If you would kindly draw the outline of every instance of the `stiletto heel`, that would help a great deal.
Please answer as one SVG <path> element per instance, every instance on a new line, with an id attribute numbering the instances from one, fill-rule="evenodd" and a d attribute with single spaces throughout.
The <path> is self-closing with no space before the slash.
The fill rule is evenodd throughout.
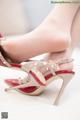
<path id="1" fill-rule="evenodd" d="M 57 105 L 64 91 L 64 90 L 68 84 L 71 80 L 73 76 L 73 73 L 66 73 L 68 74 L 63 74 L 58 76 L 64 81 L 62 81 L 62 85 L 58 94 L 54 102 L 54 105 Z"/>

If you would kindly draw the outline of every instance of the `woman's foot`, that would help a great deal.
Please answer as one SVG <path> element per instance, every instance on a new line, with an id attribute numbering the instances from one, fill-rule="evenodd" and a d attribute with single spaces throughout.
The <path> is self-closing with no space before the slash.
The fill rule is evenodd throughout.
<path id="1" fill-rule="evenodd" d="M 34 30 L 32 32 L 28 33 L 25 35 L 14 40 L 7 40 L 2 42 L 2 46 L 3 48 L 6 52 L 13 60 L 18 61 L 24 61 L 30 58 L 38 55 L 41 54 L 49 52 L 58 52 L 66 50 L 69 46 L 69 45 L 71 38 L 70 34 L 71 24 L 75 13 L 78 7 L 77 5 L 72 5 L 71 7 L 68 3 L 68 5 L 60 5 L 56 7 L 55 8 L 39 26 Z M 65 19 L 64 20 L 64 16 L 65 16 Z M 65 14 L 66 11 L 66 16 L 65 15 Z"/>
<path id="2" fill-rule="evenodd" d="M 15 60 L 18 61 L 24 61 L 28 59 L 37 55 L 49 52 L 53 52 L 54 50 L 54 52 L 63 51 L 67 48 L 69 44 L 70 36 L 66 34 L 64 36 L 64 32 L 62 33 L 61 31 L 55 30 L 47 25 L 47 29 L 45 25 L 43 29 L 43 25 L 42 28 L 38 28 L 32 32 L 29 33 L 25 35 L 18 39 L 14 40 L 8 40 L 3 42 L 2 44 L 3 48 L 7 53 L 10 56 Z"/>

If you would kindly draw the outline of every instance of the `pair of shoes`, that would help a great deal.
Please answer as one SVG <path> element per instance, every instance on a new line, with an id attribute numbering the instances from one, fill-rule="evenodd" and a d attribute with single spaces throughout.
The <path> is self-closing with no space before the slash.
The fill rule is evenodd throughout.
<path id="1" fill-rule="evenodd" d="M 11 63 L 11 59 L 10 58 L 3 49 L 1 45 L 0 46 L 0 65 L 14 68 L 15 67 L 20 69 L 21 70 L 26 72 L 26 74 L 25 78 L 14 79 L 10 78 L 12 79 L 6 79 L 5 81 L 10 87 L 5 89 L 6 92 L 7 90 L 7 92 L 11 90 L 17 90 L 22 93 L 24 94 L 33 95 L 38 95 L 43 92 L 48 85 L 52 82 L 58 78 L 62 79 L 63 81 L 62 80 L 62 85 L 58 94 L 54 102 L 55 105 L 57 105 L 62 94 L 67 85 L 70 81 L 74 75 L 75 73 L 69 65 L 74 61 L 71 59 L 66 59 L 58 61 L 55 64 L 53 60 L 46 60 L 48 61 L 42 60 L 35 60 L 24 62 L 17 64 L 19 63 L 15 64 L 17 63 Z M 7 58 L 7 62 L 6 60 Z"/>

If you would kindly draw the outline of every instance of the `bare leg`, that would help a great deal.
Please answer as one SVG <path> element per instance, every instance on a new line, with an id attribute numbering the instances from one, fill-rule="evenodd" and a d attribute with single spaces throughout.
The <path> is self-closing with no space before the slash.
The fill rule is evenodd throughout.
<path id="1" fill-rule="evenodd" d="M 72 29 L 71 30 L 71 34 L 73 46 L 74 47 L 78 46 L 78 44 L 80 40 L 80 6 L 73 22 Z M 79 45 L 80 45 L 80 44 L 79 43 Z"/>
<path id="2" fill-rule="evenodd" d="M 79 7 L 76 13 L 72 23 L 71 30 L 71 44 L 70 48 L 69 48 L 62 52 L 53 53 L 48 55 L 47 59 L 52 59 L 56 61 L 56 60 L 61 59 L 67 57 L 65 58 L 70 58 L 72 54 L 73 51 L 72 51 L 74 48 L 79 46 L 80 48 L 80 41 L 79 43 L 80 39 L 80 4 Z"/>
<path id="3" fill-rule="evenodd" d="M 68 47 L 71 39 L 70 32 L 73 19 L 76 12 L 79 6 L 78 4 L 59 4 L 61 5 L 56 5 L 52 12 L 48 15 L 46 19 L 33 31 L 24 35 L 19 39 L 13 40 L 14 41 L 8 40 L 6 41 L 2 44 L 5 51 L 14 59 L 19 61 L 23 61 L 35 56 L 41 54 L 48 52 L 58 52 L 66 50 Z"/>

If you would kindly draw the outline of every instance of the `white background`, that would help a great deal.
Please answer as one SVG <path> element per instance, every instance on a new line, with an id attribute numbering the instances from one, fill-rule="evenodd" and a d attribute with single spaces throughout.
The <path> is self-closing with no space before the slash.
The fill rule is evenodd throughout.
<path id="1" fill-rule="evenodd" d="M 27 14 L 27 18 L 28 16 L 31 24 L 32 29 L 39 25 L 49 13 L 53 8 L 54 6 L 54 4 L 51 4 L 51 0 L 23 0 L 22 3 L 24 7 L 25 14 Z"/>

